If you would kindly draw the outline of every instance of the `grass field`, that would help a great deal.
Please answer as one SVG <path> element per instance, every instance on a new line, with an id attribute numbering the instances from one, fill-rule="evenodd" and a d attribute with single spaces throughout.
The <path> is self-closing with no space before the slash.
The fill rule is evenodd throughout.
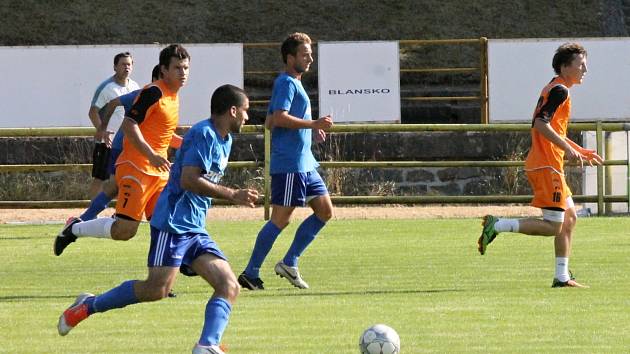
<path id="1" fill-rule="evenodd" d="M 591 289 L 550 289 L 553 272 L 552 240 L 504 234 L 490 246 L 485 256 L 478 256 L 475 243 L 479 230 L 479 220 L 461 219 L 365 221 L 340 220 L 331 222 L 301 260 L 301 270 L 312 289 L 299 291 L 273 274 L 273 266 L 287 248 L 296 225 L 291 225 L 277 242 L 261 273 L 267 290 L 259 292 L 242 291 L 223 339 L 231 353 L 358 353 L 358 338 L 363 329 L 375 323 L 386 323 L 399 331 L 403 353 L 446 352 L 485 353 L 628 353 L 630 346 L 630 267 L 628 260 L 630 249 L 630 218 L 589 218 L 578 221 L 571 267 L 579 280 L 590 285 Z M 74 329 L 67 337 L 59 337 L 56 330 L 57 317 L 81 291 L 100 293 L 126 280 L 144 278 L 149 229 L 144 225 L 138 237 L 126 243 L 85 238 L 71 245 L 61 257 L 53 257 L 51 248 L 53 237 L 61 225 L 17 226 L 0 226 L 0 353 L 188 353 L 199 335 L 205 303 L 212 290 L 198 278 L 180 277 L 174 288 L 179 297 L 94 315 Z M 229 257 L 235 273 L 239 274 L 246 262 L 261 222 L 221 222 L 209 225 L 212 234 Z"/>

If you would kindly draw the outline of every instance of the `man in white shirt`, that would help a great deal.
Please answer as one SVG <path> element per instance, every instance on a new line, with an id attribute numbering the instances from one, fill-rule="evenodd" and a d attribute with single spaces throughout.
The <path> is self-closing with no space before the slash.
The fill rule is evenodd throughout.
<path id="1" fill-rule="evenodd" d="M 114 58 L 114 75 L 102 82 L 97 88 L 92 99 L 88 115 L 92 123 L 97 131 L 95 135 L 95 144 L 93 152 L 93 161 L 92 176 L 94 178 L 90 187 L 90 198 L 93 198 L 101 189 L 104 181 L 108 180 L 115 161 L 110 161 L 111 138 L 118 130 L 124 118 L 124 108 L 118 107 L 113 113 L 108 123 L 103 124 L 100 113 L 109 101 L 122 95 L 139 89 L 138 84 L 129 78 L 133 68 L 133 58 L 129 52 L 118 53 Z"/>

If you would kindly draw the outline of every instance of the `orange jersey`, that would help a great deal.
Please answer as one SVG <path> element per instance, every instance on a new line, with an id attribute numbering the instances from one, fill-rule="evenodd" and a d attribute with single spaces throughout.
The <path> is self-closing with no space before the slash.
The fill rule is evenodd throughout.
<path id="1" fill-rule="evenodd" d="M 174 132 L 178 123 L 179 113 L 179 99 L 176 92 L 172 92 L 162 80 L 159 80 L 146 86 L 140 93 L 127 117 L 135 121 L 138 125 L 140 131 L 144 139 L 151 148 L 158 154 L 166 158 L 168 148 Z M 148 158 L 138 151 L 125 136 L 123 143 L 123 149 L 116 163 L 118 165 L 125 163 L 130 163 L 136 168 L 146 174 L 153 175 L 168 175 L 168 172 L 163 172 L 159 171 L 149 162 Z"/>
<path id="2" fill-rule="evenodd" d="M 543 88 L 534 113 L 532 121 L 531 138 L 532 142 L 530 150 L 525 163 L 525 170 L 530 171 L 545 168 L 550 168 L 554 170 L 558 173 L 563 173 L 564 157 L 564 150 L 554 144 L 541 134 L 538 130 L 534 128 L 534 122 L 538 119 L 550 124 L 551 128 L 562 138 L 566 138 L 567 129 L 570 116 L 571 106 L 571 102 L 568 88 L 565 85 L 565 81 L 559 77 L 555 77 L 550 83 Z"/>

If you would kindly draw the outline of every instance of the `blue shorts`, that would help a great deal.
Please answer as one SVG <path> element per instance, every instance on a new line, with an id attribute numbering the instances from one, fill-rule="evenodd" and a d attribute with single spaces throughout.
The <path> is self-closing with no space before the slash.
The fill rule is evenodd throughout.
<path id="1" fill-rule="evenodd" d="M 122 133 L 122 129 L 119 129 L 117 133 L 116 133 L 112 142 L 110 158 L 108 166 L 108 170 L 110 175 L 115 175 L 115 164 L 117 159 L 122 151 L 124 134 Z"/>
<path id="2" fill-rule="evenodd" d="M 116 168 L 115 164 L 117 159 L 121 153 L 123 151 L 120 149 L 112 148 L 111 150 L 109 163 L 108 164 L 108 171 L 110 176 L 114 176 L 115 174 Z"/>
<path id="3" fill-rule="evenodd" d="M 179 267 L 183 264 L 190 266 L 195 259 L 206 253 L 212 254 L 222 259 L 227 261 L 227 258 L 208 234 L 191 233 L 179 234 L 168 233 L 151 226 L 151 241 L 148 258 L 148 267 Z"/>
<path id="4" fill-rule="evenodd" d="M 271 202 L 273 205 L 286 206 L 303 206 L 314 197 L 328 195 L 328 190 L 317 170 L 304 173 L 280 173 L 271 175 Z"/>

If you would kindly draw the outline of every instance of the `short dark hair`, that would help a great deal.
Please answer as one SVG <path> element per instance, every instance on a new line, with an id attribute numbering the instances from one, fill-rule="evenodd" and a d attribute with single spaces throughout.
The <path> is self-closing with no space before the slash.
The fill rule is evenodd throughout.
<path id="1" fill-rule="evenodd" d="M 244 90 L 238 87 L 229 84 L 225 84 L 217 88 L 212 95 L 211 100 L 211 115 L 220 115 L 226 113 L 232 106 L 241 107 L 245 104 L 245 100 L 248 98 Z"/>
<path id="2" fill-rule="evenodd" d="M 161 74 L 160 65 L 155 65 L 152 71 L 151 77 L 151 81 L 155 81 L 160 79 L 161 78 Z"/>
<path id="3" fill-rule="evenodd" d="M 304 33 L 297 32 L 288 36 L 283 42 L 281 48 L 282 57 L 285 64 L 287 63 L 287 56 L 290 54 L 296 57 L 298 47 L 303 44 L 311 44 L 311 40 L 309 36 Z"/>
<path id="4" fill-rule="evenodd" d="M 167 47 L 161 50 L 159 57 L 159 65 L 167 68 L 170 66 L 171 58 L 175 58 L 179 60 L 184 59 L 190 59 L 190 55 L 184 47 L 179 44 L 172 44 Z"/>
<path id="5" fill-rule="evenodd" d="M 556 74 L 560 74 L 562 66 L 570 65 L 577 55 L 582 54 L 587 57 L 587 52 L 585 48 L 581 45 L 577 43 L 571 42 L 566 43 L 558 47 L 552 61 L 552 66 Z"/>
<path id="6" fill-rule="evenodd" d="M 117 54 L 116 54 L 114 58 L 114 65 L 117 65 L 120 59 L 122 58 L 126 58 L 128 57 L 132 59 L 133 62 L 132 54 L 131 56 L 130 52 L 122 52 Z"/>

